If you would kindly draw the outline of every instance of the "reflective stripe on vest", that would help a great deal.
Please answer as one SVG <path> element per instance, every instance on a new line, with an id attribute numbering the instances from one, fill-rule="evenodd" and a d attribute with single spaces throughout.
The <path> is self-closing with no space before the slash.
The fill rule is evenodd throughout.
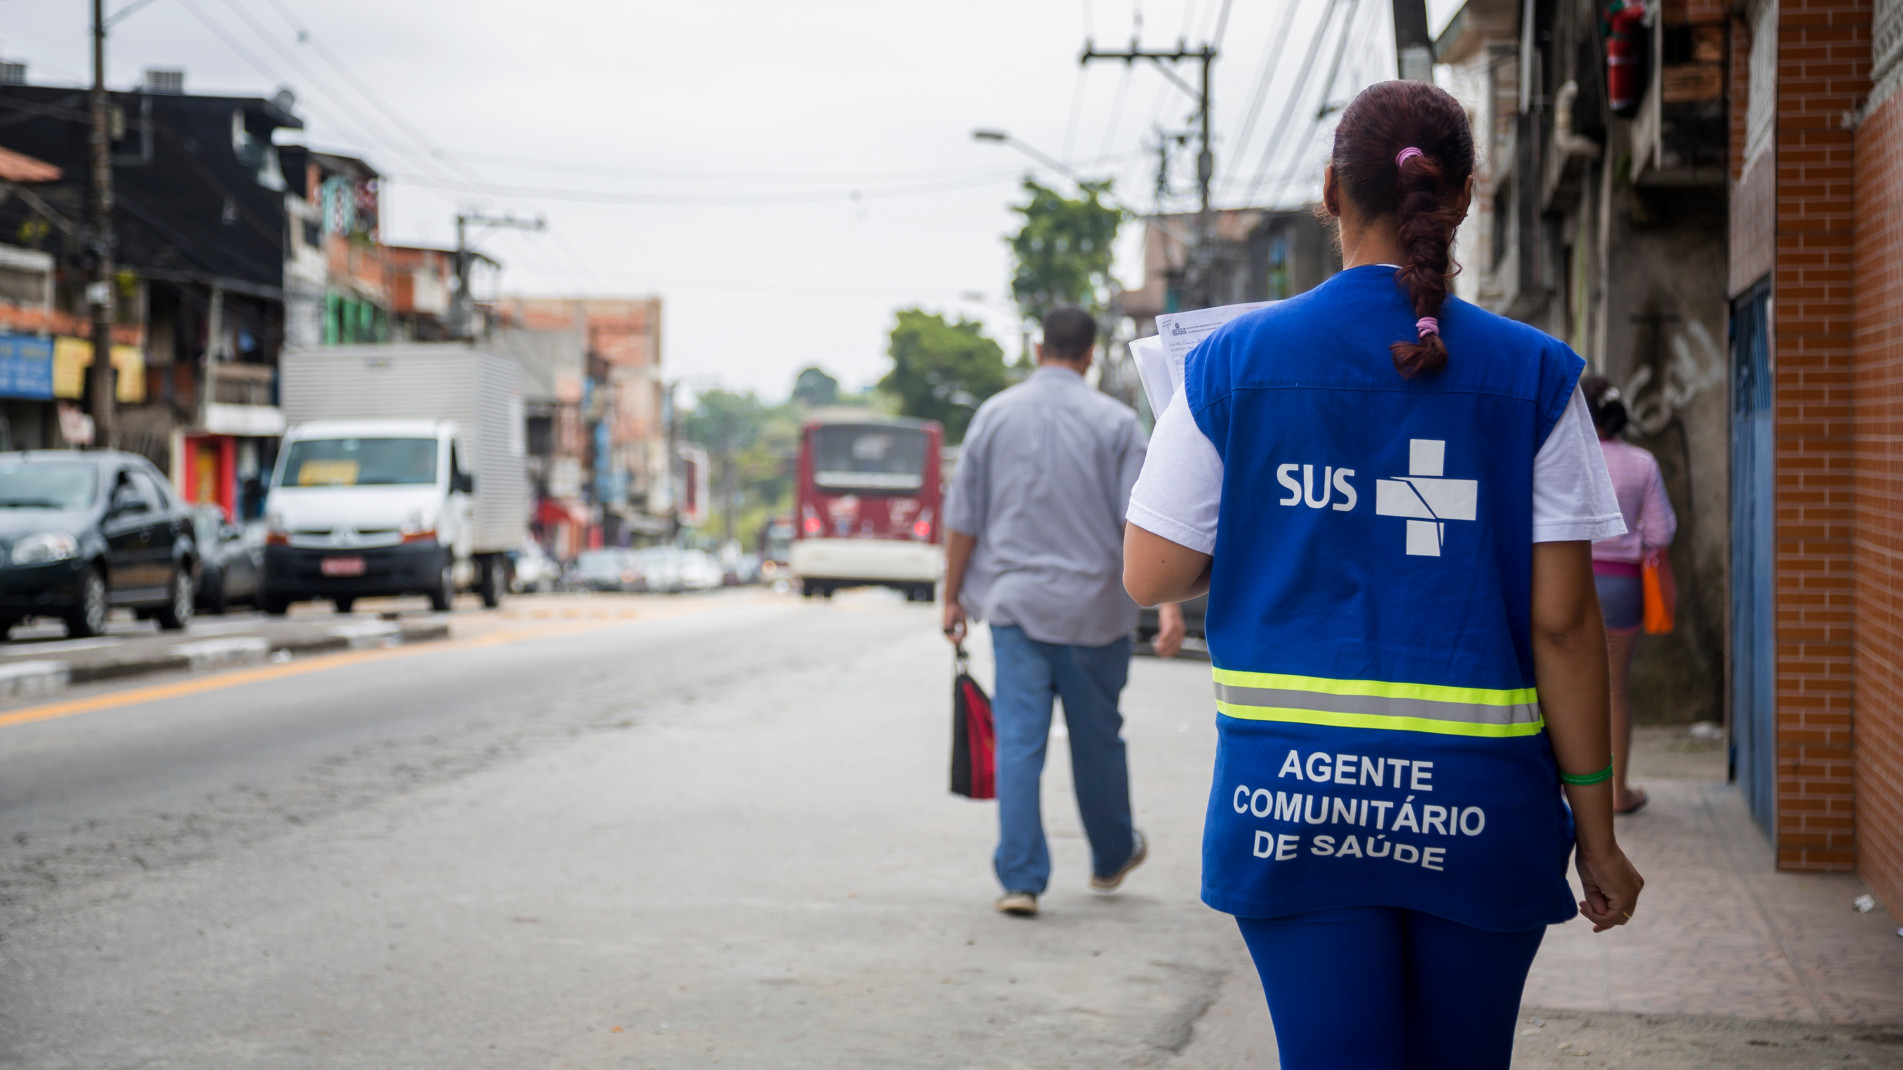
<path id="1" fill-rule="evenodd" d="M 1482 737 L 1535 736 L 1545 727 L 1534 688 L 1503 690 L 1245 672 L 1216 668 L 1214 674 L 1218 710 L 1228 716 L 1245 720 L 1277 721 L 1354 728 L 1372 728 Z"/>

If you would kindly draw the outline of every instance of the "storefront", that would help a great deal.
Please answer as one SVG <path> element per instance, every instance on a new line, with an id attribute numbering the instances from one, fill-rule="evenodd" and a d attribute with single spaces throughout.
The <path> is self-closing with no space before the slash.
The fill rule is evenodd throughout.
<path id="1" fill-rule="evenodd" d="M 54 403 L 54 344 L 50 338 L 0 333 L 0 450 L 52 448 L 61 445 Z"/>

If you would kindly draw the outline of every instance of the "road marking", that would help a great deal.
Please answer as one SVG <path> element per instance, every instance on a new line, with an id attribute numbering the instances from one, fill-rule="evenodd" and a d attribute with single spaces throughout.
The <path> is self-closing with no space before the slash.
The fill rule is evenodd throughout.
<path id="1" fill-rule="evenodd" d="M 531 631 L 500 631 L 470 638 L 422 642 L 385 649 L 350 651 L 298 661 L 241 670 L 29 707 L 0 714 L 0 728 L 194 695 L 372 662 L 427 653 L 474 649 L 504 645 L 528 639 L 560 637 L 626 623 L 617 621 Z"/>
<path id="2" fill-rule="evenodd" d="M 598 619 L 532 629 L 507 629 L 459 639 L 429 641 L 381 649 L 356 650 L 275 665 L 245 669 L 19 709 L 0 714 L 0 729 L 149 702 L 156 702 L 371 662 L 430 653 L 501 646 L 531 639 L 566 637 L 641 622 L 645 623 L 678 618 L 721 608 L 778 603 L 777 599 L 755 597 L 710 599 L 697 603 L 682 603 L 656 608 L 640 617 Z"/>

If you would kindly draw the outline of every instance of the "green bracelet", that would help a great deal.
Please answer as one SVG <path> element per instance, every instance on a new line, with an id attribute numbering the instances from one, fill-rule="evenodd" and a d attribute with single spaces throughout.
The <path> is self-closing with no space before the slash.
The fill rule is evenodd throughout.
<path id="1" fill-rule="evenodd" d="M 1611 778 L 1613 774 L 1613 763 L 1609 760 L 1608 765 L 1603 769 L 1595 773 L 1587 775 L 1574 775 L 1561 771 L 1559 775 L 1563 782 L 1570 785 L 1583 786 L 1601 783 Z"/>

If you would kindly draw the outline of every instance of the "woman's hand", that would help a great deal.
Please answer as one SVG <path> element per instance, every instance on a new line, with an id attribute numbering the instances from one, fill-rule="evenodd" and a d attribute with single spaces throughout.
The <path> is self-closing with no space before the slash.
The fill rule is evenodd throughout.
<path id="1" fill-rule="evenodd" d="M 1579 905 L 1581 913 L 1594 924 L 1595 934 L 1632 921 L 1639 893 L 1645 884 L 1642 877 L 1616 844 L 1599 850 L 1590 850 L 1583 844 L 1578 844 L 1575 853 L 1576 866 L 1586 897 Z"/>

